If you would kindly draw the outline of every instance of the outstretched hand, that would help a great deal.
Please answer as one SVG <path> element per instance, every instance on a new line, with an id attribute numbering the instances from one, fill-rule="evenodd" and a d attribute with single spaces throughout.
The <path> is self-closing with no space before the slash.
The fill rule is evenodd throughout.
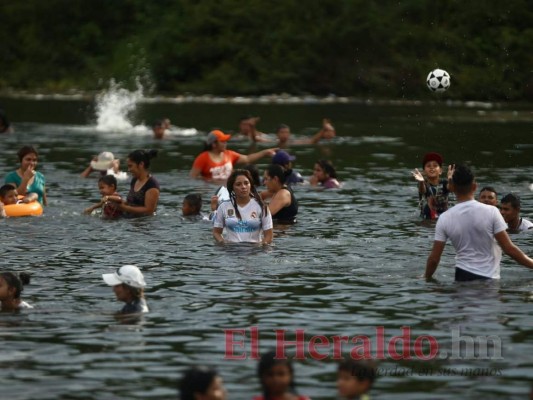
<path id="1" fill-rule="evenodd" d="M 454 173 L 455 171 L 455 164 L 451 164 L 448 166 L 447 177 L 448 181 L 451 181 Z"/>
<path id="2" fill-rule="evenodd" d="M 424 178 L 421 172 L 416 168 L 412 171 L 411 172 L 413 176 L 417 182 L 424 182 Z"/>

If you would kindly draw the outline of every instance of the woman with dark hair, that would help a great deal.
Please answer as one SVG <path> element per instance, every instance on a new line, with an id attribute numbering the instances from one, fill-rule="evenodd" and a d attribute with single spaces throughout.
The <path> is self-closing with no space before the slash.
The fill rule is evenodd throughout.
<path id="1" fill-rule="evenodd" d="M 223 385 L 223 382 L 217 371 L 211 368 L 203 367 L 193 367 L 185 372 L 179 384 L 180 400 L 226 400 L 226 391 Z"/>
<path id="2" fill-rule="evenodd" d="M 126 199 L 120 202 L 118 208 L 131 217 L 154 215 L 156 210 L 160 194 L 160 187 L 158 181 L 151 175 L 149 170 L 151 159 L 157 156 L 157 150 L 136 150 L 129 154 L 127 160 L 128 170 L 133 177 L 130 186 L 130 190 Z"/>
<path id="3" fill-rule="evenodd" d="M 17 153 L 20 163 L 20 167 L 16 170 L 11 172 L 6 175 L 5 180 L 6 184 L 10 183 L 15 185 L 17 189 L 17 193 L 24 196 L 30 193 L 36 193 L 38 197 L 38 201 L 43 205 L 47 206 L 47 200 L 45 183 L 45 179 L 43 174 L 35 170 L 38 162 L 38 151 L 32 146 L 23 146 Z"/>
<path id="4" fill-rule="evenodd" d="M 310 184 L 314 186 L 320 186 L 326 189 L 336 188 L 340 188 L 341 185 L 337 179 L 336 171 L 331 162 L 327 160 L 320 160 L 315 163 L 313 174 L 310 179 Z"/>
<path id="5" fill-rule="evenodd" d="M 204 151 L 197 156 L 190 171 L 190 176 L 194 178 L 201 177 L 205 179 L 222 180 L 227 180 L 233 169 L 233 166 L 238 163 L 241 164 L 253 163 L 263 157 L 275 155 L 275 149 L 267 149 L 248 155 L 244 155 L 227 149 L 227 142 L 231 137 L 231 135 L 225 134 L 219 130 L 213 130 L 208 134 L 205 142 Z"/>
<path id="6" fill-rule="evenodd" d="M 263 202 L 254 185 L 250 172 L 246 170 L 235 170 L 229 177 L 226 185 L 230 196 L 230 200 L 221 203 L 217 209 L 214 221 L 213 235 L 216 241 L 220 243 L 229 242 L 248 242 L 268 244 L 272 243 L 273 231 L 272 218 L 270 212 Z M 226 234 L 223 238 L 222 233 L 224 228 L 226 228 Z"/>
<path id="7" fill-rule="evenodd" d="M 30 275 L 26 273 L 1 272 L 0 275 L 0 295 L 1 311 L 13 311 L 24 308 L 33 308 L 33 307 L 21 299 L 20 296 L 24 285 L 29 284 L 30 280 Z"/>
<path id="8" fill-rule="evenodd" d="M 272 164 L 266 168 L 264 175 L 264 183 L 268 190 L 261 193 L 261 197 L 264 199 L 270 197 L 271 199 L 268 205 L 273 220 L 282 223 L 295 223 L 298 210 L 298 203 L 291 188 L 285 184 L 286 178 L 286 172 L 280 165 Z"/>

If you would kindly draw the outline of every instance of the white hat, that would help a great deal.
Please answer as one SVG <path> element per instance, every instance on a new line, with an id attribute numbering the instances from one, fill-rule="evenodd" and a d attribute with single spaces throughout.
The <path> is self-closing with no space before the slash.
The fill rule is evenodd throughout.
<path id="1" fill-rule="evenodd" d="M 136 288 L 142 288 L 146 286 L 144 278 L 141 272 L 137 266 L 131 265 L 124 265 L 116 270 L 116 272 L 109 274 L 102 274 L 102 277 L 106 284 L 110 286 L 114 286 L 119 285 L 123 283 Z"/>
<path id="2" fill-rule="evenodd" d="M 90 165 L 91 165 L 92 169 L 96 170 L 105 171 L 111 167 L 114 160 L 115 159 L 113 153 L 105 151 L 99 154 L 96 161 L 91 161 Z"/>

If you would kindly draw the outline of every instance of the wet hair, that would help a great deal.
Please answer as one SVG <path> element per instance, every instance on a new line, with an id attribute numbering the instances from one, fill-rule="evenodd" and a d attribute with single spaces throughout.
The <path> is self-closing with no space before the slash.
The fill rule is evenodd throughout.
<path id="1" fill-rule="evenodd" d="M 251 175 L 248 170 L 238 169 L 233 171 L 229 178 L 228 178 L 226 186 L 229 192 L 230 196 L 230 200 L 234 206 L 235 212 L 239 220 L 243 220 L 237 206 L 235 194 L 233 187 L 238 176 L 245 176 L 249 180 L 250 184 L 250 191 L 251 197 L 257 201 L 261 208 L 263 213 L 267 213 L 268 212 L 265 204 L 258 193 L 255 184 Z"/>
<path id="2" fill-rule="evenodd" d="M 268 392 L 268 388 L 264 385 L 263 378 L 274 366 L 281 365 L 286 365 L 288 368 L 291 375 L 291 379 L 289 385 L 289 391 L 294 394 L 296 394 L 296 386 L 294 376 L 294 370 L 291 362 L 289 358 L 280 359 L 276 359 L 276 351 L 269 351 L 261 356 L 258 365 L 257 371 L 258 377 L 262 387 L 264 400 L 272 400 L 271 394 Z"/>
<path id="3" fill-rule="evenodd" d="M 510 193 L 506 195 L 500 200 L 501 205 L 502 204 L 510 204 L 512 208 L 516 209 L 520 209 L 521 207 L 521 201 L 519 196 L 512 193 Z"/>
<path id="4" fill-rule="evenodd" d="M 15 190 L 16 190 L 16 186 L 10 183 L 8 184 L 6 184 L 0 187 L 0 198 L 4 198 L 10 191 Z"/>
<path id="5" fill-rule="evenodd" d="M 452 182 L 454 186 L 455 191 L 460 194 L 468 194 L 471 189 L 472 182 L 473 184 L 475 180 L 474 175 L 470 167 L 465 164 L 458 164 L 455 166 L 455 170 L 452 177 Z"/>
<path id="6" fill-rule="evenodd" d="M 22 146 L 24 147 L 20 148 L 17 154 L 19 161 L 23 161 L 22 160 L 26 155 L 34 153 L 38 158 L 38 153 L 36 149 L 32 146 L 27 145 L 29 146 L 27 146 Z"/>
<path id="7" fill-rule="evenodd" d="M 280 130 L 285 129 L 289 129 L 290 131 L 290 127 L 288 125 L 284 124 L 280 124 L 280 126 L 279 124 L 276 130 L 276 132 L 277 134 Z"/>
<path id="8" fill-rule="evenodd" d="M 144 289 L 131 286 L 125 283 L 122 283 L 121 285 L 128 290 L 134 299 L 138 300 L 139 299 L 144 298 Z"/>
<path id="9" fill-rule="evenodd" d="M 116 190 L 117 186 L 118 188 L 118 183 L 116 177 L 113 175 L 109 174 L 107 175 L 101 176 L 98 181 L 100 184 L 100 182 L 110 186 L 114 186 Z"/>
<path id="10" fill-rule="evenodd" d="M 200 194 L 187 194 L 184 199 L 184 203 L 188 204 L 194 209 L 195 213 L 195 214 L 199 214 L 201 209 L 202 203 L 202 198 Z"/>
<path id="11" fill-rule="evenodd" d="M 336 171 L 332 163 L 328 160 L 321 159 L 316 162 L 329 176 L 331 178 L 332 178 L 336 179 L 337 177 Z"/>
<path id="12" fill-rule="evenodd" d="M 286 182 L 287 176 L 287 172 L 284 168 L 277 164 L 269 164 L 266 169 L 267 174 L 270 178 L 274 178 L 277 177 L 282 185 Z"/>
<path id="13" fill-rule="evenodd" d="M 370 381 L 370 385 L 372 385 L 376 378 L 377 368 L 374 362 L 370 360 L 356 360 L 349 358 L 340 362 L 338 366 L 338 372 L 344 371 L 349 373 L 355 378 L 359 381 L 363 381 L 367 380 Z"/>
<path id="14" fill-rule="evenodd" d="M 482 188 L 479 192 L 479 194 L 480 194 L 485 191 L 493 192 L 496 196 L 497 198 L 497 193 L 495 189 L 493 188 L 495 187 L 490 186 L 486 186 Z"/>
<path id="15" fill-rule="evenodd" d="M 14 288 L 16 289 L 14 297 L 16 299 L 20 298 L 20 295 L 23 290 L 23 286 L 30 283 L 30 274 L 23 272 L 19 273 L 7 272 L 0 273 L 0 277 L 5 280 L 9 288 Z"/>
<path id="16" fill-rule="evenodd" d="M 195 393 L 205 394 L 214 380 L 218 376 L 218 372 L 214 369 L 200 366 L 201 367 L 194 367 L 187 370 L 185 372 L 179 383 L 180 400 L 195 400 L 196 398 Z"/>
<path id="17" fill-rule="evenodd" d="M 132 152 L 128 155 L 128 158 L 133 162 L 138 165 L 142 162 L 144 163 L 144 166 L 147 170 L 150 166 L 150 161 L 151 159 L 156 157 L 158 152 L 157 150 L 152 149 L 150 150 L 136 150 Z"/>
<path id="18" fill-rule="evenodd" d="M 242 169 L 249 171 L 255 186 L 260 186 L 261 184 L 261 180 L 260 176 L 259 171 L 255 165 L 253 164 L 246 164 Z"/>

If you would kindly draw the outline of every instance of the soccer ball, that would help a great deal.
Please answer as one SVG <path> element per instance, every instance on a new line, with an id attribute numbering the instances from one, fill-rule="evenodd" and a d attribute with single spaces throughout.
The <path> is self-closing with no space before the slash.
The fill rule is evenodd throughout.
<path id="1" fill-rule="evenodd" d="M 450 86 L 450 76 L 445 70 L 439 69 L 435 69 L 428 74 L 427 79 L 427 85 L 430 90 L 434 92 L 443 92 L 447 90 Z"/>

